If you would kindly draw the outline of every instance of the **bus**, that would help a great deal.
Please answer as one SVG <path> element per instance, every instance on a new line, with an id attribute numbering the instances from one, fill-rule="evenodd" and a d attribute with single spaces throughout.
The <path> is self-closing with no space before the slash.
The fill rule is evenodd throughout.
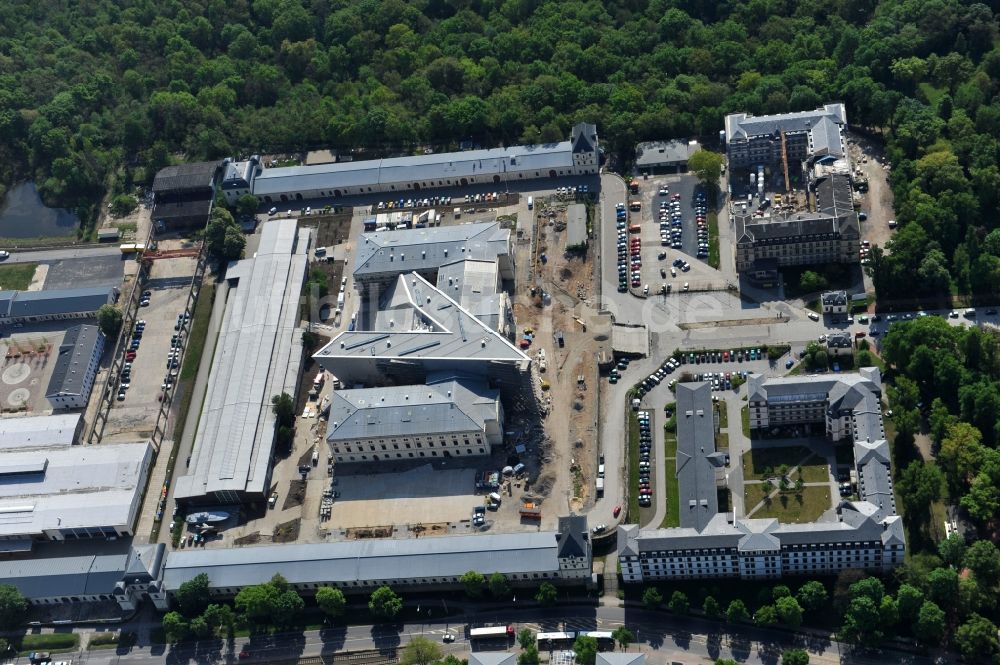
<path id="1" fill-rule="evenodd" d="M 597 638 L 599 648 L 606 648 L 614 646 L 614 639 L 611 631 L 580 631 L 576 635 Z"/>
<path id="2" fill-rule="evenodd" d="M 503 638 L 505 639 L 514 637 L 514 627 L 511 623 L 510 625 L 488 626 L 484 627 L 470 628 L 469 633 L 470 640 L 483 639 L 496 639 Z"/>
<path id="3" fill-rule="evenodd" d="M 548 650 L 567 648 L 571 648 L 576 638 L 577 633 L 573 631 L 568 631 L 564 632 L 540 632 L 536 635 L 538 648 Z"/>

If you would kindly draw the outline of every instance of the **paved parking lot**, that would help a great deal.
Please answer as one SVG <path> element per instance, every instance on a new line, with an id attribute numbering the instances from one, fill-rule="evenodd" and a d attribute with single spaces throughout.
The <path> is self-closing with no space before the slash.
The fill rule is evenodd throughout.
<path id="1" fill-rule="evenodd" d="M 135 432 L 144 433 L 152 430 L 160 404 L 163 383 L 168 371 L 167 360 L 171 345 L 171 337 L 178 333 L 174 329 L 178 315 L 185 305 L 195 265 L 195 258 L 177 258 L 155 262 L 150 279 L 145 288 L 151 292 L 150 305 L 139 309 L 138 318 L 147 323 L 132 366 L 129 388 L 125 392 L 124 400 L 116 399 L 110 412 L 104 438 L 120 432 Z M 119 390 L 120 382 L 116 380 L 112 385 L 115 392 Z"/>

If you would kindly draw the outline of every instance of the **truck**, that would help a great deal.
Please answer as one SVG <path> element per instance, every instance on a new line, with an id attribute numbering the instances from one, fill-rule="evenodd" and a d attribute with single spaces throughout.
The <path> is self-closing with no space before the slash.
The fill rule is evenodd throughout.
<path id="1" fill-rule="evenodd" d="M 534 209 L 533 208 L 533 196 L 529 196 L 527 200 L 527 208 L 530 210 Z"/>
<path id="2" fill-rule="evenodd" d="M 473 628 L 470 625 L 469 634 L 470 640 L 481 639 L 514 638 L 514 627 L 511 623 L 510 625 L 488 626 Z"/>
<path id="3" fill-rule="evenodd" d="M 604 478 L 596 478 L 596 490 L 599 497 L 603 496 L 604 488 Z"/>

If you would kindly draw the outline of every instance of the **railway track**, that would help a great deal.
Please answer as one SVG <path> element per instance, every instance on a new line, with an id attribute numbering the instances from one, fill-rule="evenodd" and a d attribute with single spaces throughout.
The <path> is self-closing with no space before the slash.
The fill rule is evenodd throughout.
<path id="1" fill-rule="evenodd" d="M 281 662 L 280 665 L 338 665 L 394 665 L 399 662 L 399 656 L 396 648 L 380 650 L 366 650 L 334 653 L 320 656 L 308 656 L 293 660 L 289 659 Z"/>

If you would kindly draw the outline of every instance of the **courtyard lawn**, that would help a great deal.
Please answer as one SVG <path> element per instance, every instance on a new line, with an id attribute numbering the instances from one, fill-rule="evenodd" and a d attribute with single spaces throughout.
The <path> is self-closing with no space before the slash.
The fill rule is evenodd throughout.
<path id="1" fill-rule="evenodd" d="M 758 510 L 748 517 L 755 518 L 775 518 L 782 523 L 794 523 L 798 524 L 816 521 L 821 514 L 832 507 L 829 486 L 806 486 L 799 492 L 791 491 L 775 495 Z M 745 505 L 749 508 L 757 505 L 763 499 L 763 492 L 759 484 L 745 485 Z"/>
<path id="2" fill-rule="evenodd" d="M 675 470 L 676 466 L 677 444 L 676 432 L 664 430 L 665 445 L 664 456 L 665 454 L 664 464 L 666 465 L 665 486 L 661 491 L 665 492 L 666 512 L 660 528 L 680 527 L 679 514 L 679 493 L 677 477 Z"/>
<path id="3" fill-rule="evenodd" d="M 791 468 L 811 455 L 811 451 L 801 446 L 788 446 L 788 447 L 754 449 L 743 455 L 744 478 L 748 480 L 763 480 L 771 476 L 778 475 L 778 470 L 783 464 Z M 807 477 L 803 480 L 808 482 Z"/>
<path id="4" fill-rule="evenodd" d="M 26 290 L 30 285 L 38 264 L 34 263 L 21 263 L 17 264 L 0 265 L 0 290 Z"/>
<path id="5" fill-rule="evenodd" d="M 803 482 L 807 483 L 814 482 L 827 482 L 829 479 L 829 473 L 827 465 L 824 460 L 814 454 L 802 465 L 798 468 L 801 472 Z M 793 482 L 799 476 L 796 472 L 792 477 Z"/>

